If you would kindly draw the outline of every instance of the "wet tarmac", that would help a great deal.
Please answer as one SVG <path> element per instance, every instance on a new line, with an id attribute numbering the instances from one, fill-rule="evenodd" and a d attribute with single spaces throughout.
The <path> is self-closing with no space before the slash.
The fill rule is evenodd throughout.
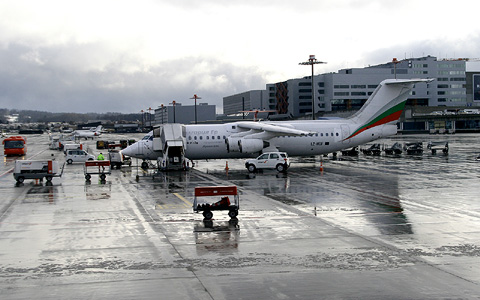
<path id="1" fill-rule="evenodd" d="M 17 187 L 11 172 L 14 158 L 5 158 L 0 173 L 0 284 L 2 299 L 344 299 L 480 299 L 480 204 L 478 200 L 479 164 L 475 159 L 480 151 L 478 135 L 456 135 L 444 136 L 417 135 L 396 137 L 381 141 L 390 145 L 396 142 L 442 140 L 449 141 L 449 154 L 438 153 L 433 156 L 426 148 L 423 155 L 393 155 L 323 158 L 294 158 L 287 175 L 268 170 L 250 175 L 243 166 L 243 160 L 228 160 L 228 173 L 225 160 L 199 161 L 190 172 L 146 173 L 135 167 L 115 170 L 103 184 L 94 175 L 90 183 L 85 182 L 82 164 L 67 165 L 62 178 L 54 178 L 52 186 L 30 180 Z M 214 212 L 213 222 L 204 222 L 202 215 L 192 213 L 193 189 L 197 186 L 237 184 L 241 193 L 238 220 L 230 220 L 226 212 Z M 48 149 L 47 136 L 30 136 L 27 158 L 65 160 L 62 153 Z M 98 154 L 93 141 L 88 141 L 92 153 Z M 109 136 L 110 141 L 119 136 Z"/>

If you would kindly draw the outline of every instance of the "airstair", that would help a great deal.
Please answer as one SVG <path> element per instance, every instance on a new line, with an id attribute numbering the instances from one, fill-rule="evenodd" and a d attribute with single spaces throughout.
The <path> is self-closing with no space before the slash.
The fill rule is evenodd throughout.
<path id="1" fill-rule="evenodd" d="M 185 156 L 186 144 L 186 130 L 184 125 L 180 124 L 163 124 L 154 128 L 153 146 L 153 150 L 161 152 L 162 154 L 157 160 L 159 170 L 185 170 L 189 168 L 190 162 Z"/>

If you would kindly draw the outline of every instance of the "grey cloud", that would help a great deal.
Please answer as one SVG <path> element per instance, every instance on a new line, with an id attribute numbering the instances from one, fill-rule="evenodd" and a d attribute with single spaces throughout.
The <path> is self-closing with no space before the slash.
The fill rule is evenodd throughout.
<path id="1" fill-rule="evenodd" d="M 67 46 L 51 48 L 33 49 L 17 44 L 11 44 L 7 47 L 0 49 L 0 62 L 3 67 L 0 70 L 0 108 L 7 108 L 42 110 L 57 112 L 136 112 L 149 107 L 154 108 L 162 103 L 167 104 L 174 100 L 185 105 L 194 103 L 189 98 L 196 94 L 202 97 L 202 101 L 221 107 L 224 96 L 252 89 L 265 89 L 265 76 L 254 67 L 239 67 L 232 64 L 220 61 L 212 57 L 190 57 L 157 63 L 151 66 L 143 66 L 139 61 L 137 71 L 125 71 L 135 64 L 134 58 L 123 55 L 113 57 L 103 65 L 97 65 L 102 59 L 97 58 L 96 51 L 104 52 L 105 48 L 92 46 Z"/>
<path id="2" fill-rule="evenodd" d="M 364 61 L 371 65 L 384 63 L 392 60 L 393 58 L 402 59 L 413 57 L 420 57 L 429 55 L 437 57 L 439 59 L 464 58 L 479 58 L 478 50 L 480 46 L 479 34 L 478 33 L 463 39 L 458 39 L 454 42 L 450 41 L 447 39 L 439 39 L 418 41 L 404 45 L 399 44 L 384 48 L 371 51 L 364 56 Z"/>

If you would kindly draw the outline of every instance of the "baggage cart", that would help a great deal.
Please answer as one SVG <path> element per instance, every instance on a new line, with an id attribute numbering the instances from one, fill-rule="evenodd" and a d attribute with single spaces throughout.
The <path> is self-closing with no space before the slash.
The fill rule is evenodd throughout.
<path id="1" fill-rule="evenodd" d="M 204 220 L 208 221 L 212 219 L 213 215 L 213 211 L 228 210 L 228 215 L 233 219 L 237 218 L 239 207 L 239 198 L 237 186 L 207 186 L 203 187 L 195 187 L 193 207 L 194 212 L 198 213 L 203 212 Z M 213 203 L 208 201 L 213 199 Z"/>
<path id="2" fill-rule="evenodd" d="M 44 177 L 49 185 L 54 177 L 60 177 L 62 176 L 65 164 L 64 163 L 61 169 L 61 172 L 57 161 L 49 160 L 16 160 L 13 175 L 17 183 L 23 183 L 25 179 L 36 179 L 43 180 Z"/>
<path id="3" fill-rule="evenodd" d="M 110 161 L 106 160 L 93 160 L 89 161 L 86 161 L 84 167 L 84 173 L 86 181 L 90 181 L 91 177 L 91 175 L 99 175 L 100 180 L 105 181 L 106 179 L 106 175 L 110 175 L 111 173 L 111 168 Z"/>

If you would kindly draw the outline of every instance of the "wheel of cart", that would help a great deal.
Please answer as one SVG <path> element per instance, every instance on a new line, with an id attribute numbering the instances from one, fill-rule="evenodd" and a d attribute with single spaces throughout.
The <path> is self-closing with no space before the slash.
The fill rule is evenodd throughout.
<path id="1" fill-rule="evenodd" d="M 194 192 L 193 211 L 197 213 L 202 212 L 205 221 L 210 221 L 213 217 L 213 211 L 228 210 L 228 216 L 233 219 L 237 219 L 239 208 L 239 198 L 237 186 L 206 186 L 204 187 L 196 187 Z"/>
<path id="2" fill-rule="evenodd" d="M 105 181 L 106 179 L 106 175 L 110 175 L 111 173 L 111 166 L 110 161 L 106 160 L 93 160 L 91 161 L 86 161 L 84 167 L 84 171 L 85 179 L 86 181 L 90 181 L 91 177 L 91 175 L 98 175 L 101 181 Z"/>

